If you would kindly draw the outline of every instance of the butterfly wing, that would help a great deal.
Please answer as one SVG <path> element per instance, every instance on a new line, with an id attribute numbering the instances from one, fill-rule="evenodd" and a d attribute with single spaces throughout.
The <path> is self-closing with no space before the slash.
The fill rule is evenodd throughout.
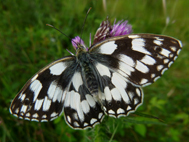
<path id="1" fill-rule="evenodd" d="M 142 104 L 143 98 L 143 93 L 141 88 L 140 87 L 133 84 L 125 78 L 118 73 L 114 71 L 106 66 L 98 62 L 96 62 L 94 66 L 96 70 L 96 74 L 98 74 L 98 83 L 100 87 L 99 92 L 99 99 L 102 103 L 104 110 L 108 115 L 118 117 L 122 115 L 127 115 L 131 112 L 136 110 L 138 106 L 140 106 Z"/>
<path id="2" fill-rule="evenodd" d="M 68 124 L 73 128 L 80 129 L 84 129 L 90 127 L 94 127 L 94 125 L 102 121 L 104 114 L 103 109 L 102 111 L 101 106 L 92 94 L 91 94 L 86 86 L 86 85 L 85 81 L 82 75 L 82 69 L 79 67 L 72 77 L 71 83 L 69 87 L 68 92 L 65 99 L 64 110 L 65 118 Z"/>
<path id="3" fill-rule="evenodd" d="M 65 99 L 64 110 L 65 118 L 68 124 L 73 128 L 80 129 L 80 128 L 84 129 L 88 127 L 92 127 L 96 124 L 102 121 L 104 114 L 103 110 L 102 110 L 100 105 L 94 97 L 89 91 L 85 84 L 80 71 L 77 72 L 76 71 L 72 79 L 71 84 Z"/>
<path id="4" fill-rule="evenodd" d="M 83 129 L 88 127 L 92 127 L 103 119 L 104 113 L 101 108 L 101 107 L 93 97 L 88 90 L 83 80 L 81 73 L 81 67 L 77 64 L 74 56 L 66 57 L 56 61 L 52 63 L 40 71 L 30 79 L 18 94 L 12 102 L 10 108 L 10 112 L 14 115 L 22 119 L 41 122 L 54 120 L 56 118 L 64 111 L 65 121 L 73 128 Z"/>
<path id="5" fill-rule="evenodd" d="M 138 106 L 142 105 L 143 95 L 141 86 L 149 85 L 155 81 L 162 75 L 165 70 L 167 70 L 174 61 L 178 55 L 182 47 L 181 42 L 173 38 L 169 37 L 150 34 L 140 34 L 138 35 L 128 35 L 106 39 L 100 43 L 96 44 L 89 49 L 91 59 L 95 62 L 96 74 L 99 74 L 100 93 L 99 94 L 100 98 L 103 103 L 104 109 L 107 114 L 116 117 L 123 115 L 127 115 L 131 112 L 136 110 Z"/>
<path id="6" fill-rule="evenodd" d="M 134 35 L 127 35 L 109 38 L 93 46 L 89 49 L 89 52 L 94 55 L 95 59 L 96 60 L 110 68 L 124 77 L 134 84 L 141 86 L 145 86 L 150 84 L 157 80 L 171 65 L 174 62 L 182 48 L 182 45 L 180 41 L 171 37 L 164 36 L 151 34 L 140 34 Z"/>
<path id="7" fill-rule="evenodd" d="M 69 66 L 70 67 L 74 65 L 74 57 L 69 56 L 71 57 L 66 57 L 56 61 L 52 63 L 46 67 L 41 70 L 30 79 L 21 90 L 14 99 L 11 104 L 10 108 L 10 112 L 14 115 L 20 118 L 35 121 L 47 121 L 55 119 L 58 116 L 62 113 L 65 94 L 66 94 L 66 88 L 70 81 L 72 72 L 74 72 L 74 68 L 70 74 L 65 74 L 64 71 L 65 73 Z M 65 76 L 66 75 L 66 81 L 64 78 Z"/>

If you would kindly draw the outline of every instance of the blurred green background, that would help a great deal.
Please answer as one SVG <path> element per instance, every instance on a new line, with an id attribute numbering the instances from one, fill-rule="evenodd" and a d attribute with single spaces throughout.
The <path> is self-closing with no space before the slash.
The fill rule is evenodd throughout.
<path id="1" fill-rule="evenodd" d="M 126 141 L 133 142 L 178 142 L 185 142 L 189 141 L 189 7 L 189 0 L 111 0 L 55 0 L 42 1 L 36 0 L 31 1 L 19 0 L 1 0 L 0 3 L 0 142 L 12 142 L 23 141 L 34 142 L 40 141 L 45 142 L 56 141 L 58 142 L 63 141 L 67 142 L 78 141 L 85 142 L 92 141 L 99 142 L 103 141 L 116 142 Z M 144 102 L 135 113 L 131 114 L 127 117 L 122 117 L 118 119 L 106 116 L 101 124 L 92 129 L 82 130 L 73 130 L 65 123 L 63 115 L 52 122 L 41 123 L 26 121 L 18 119 L 9 113 L 9 106 L 11 101 L 26 82 L 31 77 L 40 69 L 53 61 L 69 54 L 66 49 L 74 52 L 70 40 L 59 32 L 50 27 L 46 26 L 46 22 L 53 25 L 72 38 L 80 34 L 86 13 L 90 6 L 92 8 L 86 22 L 82 37 L 88 46 L 89 34 L 93 36 L 102 20 L 108 16 L 112 23 L 116 17 L 117 20 L 128 20 L 133 28 L 133 33 L 151 33 L 167 35 L 180 39 L 183 44 L 183 49 L 178 58 L 168 71 L 155 83 L 144 88 Z M 160 118 L 158 119 L 150 118 L 145 114 Z"/>

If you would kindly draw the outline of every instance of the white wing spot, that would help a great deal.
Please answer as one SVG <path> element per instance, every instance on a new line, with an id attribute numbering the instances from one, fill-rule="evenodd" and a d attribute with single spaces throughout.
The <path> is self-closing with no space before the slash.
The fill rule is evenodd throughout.
<path id="1" fill-rule="evenodd" d="M 127 112 L 128 111 L 132 109 L 128 104 L 127 108 Z"/>
<path id="2" fill-rule="evenodd" d="M 61 102 L 61 99 L 63 92 L 62 88 L 61 88 L 57 86 L 55 91 L 54 94 L 52 101 L 54 102 L 59 101 L 57 102 Z"/>
<path id="3" fill-rule="evenodd" d="M 134 94 L 133 92 L 128 92 L 128 93 L 130 100 L 133 100 Z M 130 102 L 130 101 L 129 100 L 129 102 Z"/>
<path id="4" fill-rule="evenodd" d="M 136 88 L 136 92 L 138 96 L 141 96 L 141 92 L 140 89 Z"/>
<path id="5" fill-rule="evenodd" d="M 108 113 L 110 114 L 114 114 L 116 113 L 112 110 L 109 110 Z"/>
<path id="6" fill-rule="evenodd" d="M 139 101 L 137 97 L 136 99 L 135 97 L 134 102 L 135 105 L 139 103 Z"/>
<path id="7" fill-rule="evenodd" d="M 79 120 L 77 113 L 75 113 L 77 112 L 73 113 L 73 116 L 75 120 Z"/>
<path id="8" fill-rule="evenodd" d="M 72 82 L 74 87 L 76 90 L 77 92 L 79 89 L 79 88 L 83 83 L 82 79 L 81 74 L 80 72 L 75 72 L 72 78 Z"/>
<path id="9" fill-rule="evenodd" d="M 136 67 L 135 68 L 139 71 L 143 73 L 148 73 L 149 72 L 149 68 L 145 65 L 139 61 L 136 62 Z"/>
<path id="10" fill-rule="evenodd" d="M 153 41 L 156 45 L 161 46 L 163 43 L 162 42 L 158 40 L 155 40 Z"/>
<path id="11" fill-rule="evenodd" d="M 174 55 L 175 54 L 169 54 L 169 56 L 171 59 Z"/>
<path id="12" fill-rule="evenodd" d="M 158 71 L 162 70 L 164 67 L 163 65 L 158 65 L 157 68 Z"/>
<path id="13" fill-rule="evenodd" d="M 126 64 L 127 64 L 132 67 L 136 66 L 135 65 L 135 63 L 132 58 L 126 55 L 120 54 L 119 56 L 119 60 L 120 60 Z"/>
<path id="14" fill-rule="evenodd" d="M 121 96 L 119 90 L 117 88 L 113 88 L 111 91 L 112 97 L 113 95 L 114 100 L 119 101 L 121 101 Z"/>
<path id="15" fill-rule="evenodd" d="M 171 50 L 174 52 L 178 49 L 174 46 L 170 46 Z"/>
<path id="16" fill-rule="evenodd" d="M 87 114 L 90 110 L 90 108 L 88 102 L 85 100 L 84 99 L 81 103 L 81 106 L 84 113 Z"/>
<path id="17" fill-rule="evenodd" d="M 81 122 L 85 121 L 84 120 L 84 116 L 82 106 L 80 100 L 80 94 L 76 92 L 71 96 L 71 105 L 69 106 L 73 107 L 72 106 L 74 107 L 77 112 L 78 116 L 79 117 Z M 73 103 L 75 103 L 74 106 L 73 105 Z"/>
<path id="18" fill-rule="evenodd" d="M 42 118 L 47 118 L 47 115 L 43 115 Z"/>
<path id="19" fill-rule="evenodd" d="M 20 99 L 21 101 L 21 102 L 25 99 L 26 95 L 27 94 L 22 94 Z"/>
<path id="20" fill-rule="evenodd" d="M 150 56 L 149 55 L 145 55 L 140 61 L 144 63 L 145 64 L 150 65 L 154 65 L 156 62 L 156 60 Z"/>
<path id="21" fill-rule="evenodd" d="M 98 114 L 98 119 L 101 119 L 103 115 L 102 111 L 101 113 Z"/>
<path id="22" fill-rule="evenodd" d="M 26 113 L 26 117 L 30 117 L 30 113 L 28 113 L 30 112 Z"/>
<path id="23" fill-rule="evenodd" d="M 77 127 L 81 125 L 77 124 L 79 123 L 75 121 L 73 124 L 73 125 Z"/>
<path id="24" fill-rule="evenodd" d="M 70 107 L 74 109 L 77 109 L 76 103 L 78 103 L 76 102 L 81 100 L 79 99 L 78 101 L 78 97 L 79 97 L 73 89 L 70 93 Z M 76 98 L 75 99 L 75 97 L 76 97 Z"/>
<path id="25" fill-rule="evenodd" d="M 38 110 L 36 111 L 40 110 L 41 107 L 43 103 L 44 99 L 36 99 L 35 106 L 34 105 L 34 110 Z"/>
<path id="26" fill-rule="evenodd" d="M 100 51 L 100 53 L 105 54 L 111 55 L 117 48 L 117 44 L 116 46 L 115 41 L 110 41 L 108 42 L 103 44 L 99 47 Z"/>
<path id="27" fill-rule="evenodd" d="M 34 103 L 37 98 L 42 88 L 42 85 L 40 81 L 38 80 L 33 81 L 30 85 L 30 88 L 34 93 L 33 101 Z"/>
<path id="28" fill-rule="evenodd" d="M 97 62 L 96 67 L 101 76 L 107 75 L 105 76 L 111 77 L 110 71 L 109 71 L 108 67 L 105 66 L 99 63 L 98 64 Z"/>
<path id="29" fill-rule="evenodd" d="M 70 124 L 71 123 L 71 119 L 70 116 L 67 116 L 67 120 Z"/>
<path id="30" fill-rule="evenodd" d="M 142 80 L 141 78 L 140 84 L 144 84 L 148 82 L 148 80 L 143 78 Z"/>
<path id="31" fill-rule="evenodd" d="M 22 107 L 20 111 L 21 112 L 25 113 L 27 109 L 27 106 L 26 105 L 22 105 Z"/>
<path id="32" fill-rule="evenodd" d="M 136 38 L 140 38 L 140 36 L 138 35 L 128 35 L 128 37 L 132 39 Z"/>
<path id="33" fill-rule="evenodd" d="M 121 108 L 118 108 L 120 109 L 117 109 L 117 114 L 122 114 L 126 112 Z"/>
<path id="34" fill-rule="evenodd" d="M 65 96 L 64 106 L 67 107 L 71 106 L 70 105 L 70 103 L 71 99 L 70 101 L 71 93 L 72 92 L 67 92 L 67 94 Z"/>
<path id="35" fill-rule="evenodd" d="M 146 54 L 151 55 L 151 53 L 144 48 L 145 44 L 145 40 L 141 38 L 135 38 L 137 39 L 133 39 L 132 42 L 132 47 L 131 48 L 136 51 Z"/>
<path id="36" fill-rule="evenodd" d="M 156 75 L 155 74 L 151 74 L 151 78 L 154 78 Z"/>
<path id="37" fill-rule="evenodd" d="M 97 123 L 97 119 L 93 118 L 90 120 L 90 123 L 91 125 L 95 123 L 96 121 Z"/>
<path id="38" fill-rule="evenodd" d="M 48 96 L 46 96 L 43 103 L 43 111 L 48 111 L 51 105 L 51 101 L 46 97 Z"/>
<path id="39" fill-rule="evenodd" d="M 88 126 L 89 124 L 85 122 L 84 125 L 84 127 Z"/>
<path id="40" fill-rule="evenodd" d="M 40 116 L 36 113 L 31 116 L 34 118 L 38 118 Z M 38 121 L 38 120 L 37 119 L 37 121 Z"/>
<path id="41" fill-rule="evenodd" d="M 54 80 L 50 85 L 47 92 L 49 99 L 52 99 L 54 95 L 57 85 L 57 84 Z"/>
<path id="42" fill-rule="evenodd" d="M 154 38 L 160 41 L 164 41 L 165 40 L 160 38 L 160 37 L 156 37 Z"/>
<path id="43" fill-rule="evenodd" d="M 135 71 L 134 68 L 128 65 L 121 61 L 119 63 L 119 69 L 128 75 L 130 75 L 132 74 L 130 73 Z"/>
<path id="44" fill-rule="evenodd" d="M 111 93 L 108 86 L 107 85 L 104 89 L 104 94 L 107 101 L 111 101 L 112 99 Z"/>
<path id="45" fill-rule="evenodd" d="M 91 107 L 95 107 L 95 103 L 96 104 L 92 96 L 87 94 L 86 97 L 86 98 L 88 102 Z"/>
<path id="46" fill-rule="evenodd" d="M 51 117 L 53 117 L 57 116 L 57 113 L 55 112 L 54 111 L 51 115 Z"/>
<path id="47" fill-rule="evenodd" d="M 163 48 L 162 49 L 160 52 L 160 54 L 161 54 L 166 57 L 169 57 L 169 54 L 172 53 L 168 50 Z"/>
<path id="48" fill-rule="evenodd" d="M 167 64 L 169 61 L 169 59 L 165 59 L 163 60 L 164 64 Z"/>
<path id="49" fill-rule="evenodd" d="M 64 71 L 67 66 L 66 67 L 65 63 L 61 62 L 59 62 L 53 65 L 49 68 L 51 74 L 55 75 L 59 75 Z"/>

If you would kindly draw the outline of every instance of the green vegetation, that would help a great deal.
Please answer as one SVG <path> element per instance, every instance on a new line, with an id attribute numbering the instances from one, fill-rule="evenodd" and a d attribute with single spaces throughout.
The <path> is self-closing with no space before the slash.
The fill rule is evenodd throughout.
<path id="1" fill-rule="evenodd" d="M 101 142 L 109 141 L 114 142 L 126 141 L 131 142 L 175 142 L 180 141 L 185 142 L 189 140 L 189 7 L 189 1 L 185 0 L 167 0 L 157 1 L 148 0 L 144 1 L 140 0 L 108 1 L 104 6 L 103 1 L 73 0 L 74 1 L 58 0 L 39 1 L 37 0 L 30 1 L 18 0 L 2 0 L 0 3 L 0 142 L 10 141 L 11 142 L 24 141 L 33 142 L 38 141 L 47 142 L 55 141 L 59 142 L 63 141 L 68 142 L 77 141 L 86 142 L 90 141 Z M 90 6 L 92 8 L 87 19 L 84 30 L 81 38 L 88 44 L 90 32 L 93 36 L 101 22 L 108 15 L 112 23 L 115 19 L 119 20 L 123 19 L 128 21 L 133 27 L 133 33 L 151 33 L 168 35 L 180 39 L 183 44 L 183 49 L 175 63 L 171 67 L 157 82 L 144 88 L 144 100 L 143 105 L 139 107 L 136 113 L 131 114 L 127 117 L 122 117 L 118 119 L 106 116 L 101 124 L 92 129 L 83 130 L 83 131 L 71 129 L 64 120 L 63 115 L 52 122 L 44 123 L 40 123 L 21 120 L 9 114 L 9 106 L 11 101 L 26 82 L 33 75 L 40 69 L 53 61 L 69 54 L 66 50 L 67 49 L 74 53 L 70 40 L 59 32 L 47 26 L 46 23 L 52 24 L 59 29 L 72 38 L 81 34 L 81 30 L 86 13 Z M 150 118 L 155 115 L 158 119 Z"/>

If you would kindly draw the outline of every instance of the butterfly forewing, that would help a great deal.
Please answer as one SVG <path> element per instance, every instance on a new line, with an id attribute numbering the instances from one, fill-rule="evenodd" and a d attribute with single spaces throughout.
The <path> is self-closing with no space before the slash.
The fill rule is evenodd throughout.
<path id="1" fill-rule="evenodd" d="M 110 38 L 105 40 L 100 43 L 96 44 L 90 48 L 89 52 L 101 58 L 98 60 L 110 68 L 126 78 L 131 82 L 137 85 L 142 86 L 148 85 L 152 83 L 158 79 L 164 72 L 166 70 L 170 67 L 177 57 L 181 49 L 182 45 L 180 41 L 171 37 L 164 36 L 151 34 L 139 34 L 135 35 L 127 35 L 116 37 Z M 108 58 L 109 63 L 104 63 Z"/>
<path id="2" fill-rule="evenodd" d="M 43 69 L 41 70 L 31 78 L 17 95 L 13 101 L 12 102 L 10 108 L 10 112 L 14 115 L 20 118 L 37 121 L 47 121 L 52 120 L 58 116 L 62 113 L 65 94 L 66 88 L 68 85 L 72 77 L 71 75 L 74 73 L 74 69 L 71 68 L 75 65 L 75 57 L 66 57 L 52 63 Z"/>

